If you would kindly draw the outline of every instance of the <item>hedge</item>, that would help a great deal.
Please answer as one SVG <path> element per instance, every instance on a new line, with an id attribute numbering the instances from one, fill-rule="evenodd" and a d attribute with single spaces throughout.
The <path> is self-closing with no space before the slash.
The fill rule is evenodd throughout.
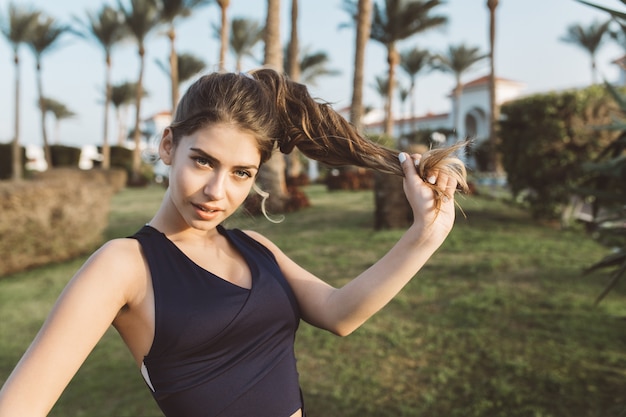
<path id="1" fill-rule="evenodd" d="M 110 202 L 114 189 L 104 177 L 76 169 L 67 169 L 60 172 L 50 171 L 49 177 L 44 176 L 30 181 L 0 181 L 0 253 L 4 254 L 0 266 L 0 276 L 53 262 L 63 261 L 91 251 L 102 242 L 104 230 L 107 226 Z"/>
<path id="2" fill-rule="evenodd" d="M 12 168 L 12 162 L 13 158 L 12 153 L 12 143 L 4 143 L 0 145 L 0 180 L 6 179 L 10 179 L 13 173 Z M 22 165 L 23 171 L 25 171 L 26 157 L 26 149 L 23 147 L 21 147 L 22 157 Z"/>
<path id="3" fill-rule="evenodd" d="M 615 138 L 615 133 L 598 128 L 610 123 L 617 107 L 603 86 L 594 86 L 585 89 L 534 95 L 505 104 L 501 109 L 500 136 L 501 140 L 500 149 L 503 165 L 507 174 L 508 182 L 515 197 L 528 205 L 535 218 L 554 219 L 559 217 L 563 206 L 567 204 L 574 188 L 588 176 L 583 169 L 584 164 L 593 160 L 604 147 Z"/>

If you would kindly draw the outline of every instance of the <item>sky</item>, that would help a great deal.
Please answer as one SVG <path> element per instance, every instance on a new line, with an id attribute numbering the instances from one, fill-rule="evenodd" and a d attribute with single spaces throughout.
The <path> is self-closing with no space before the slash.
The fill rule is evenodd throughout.
<path id="1" fill-rule="evenodd" d="M 595 20 L 607 20 L 607 14 L 572 0 L 500 0 L 497 10 L 497 41 L 495 49 L 495 65 L 497 76 L 523 83 L 525 94 L 582 87 L 591 83 L 590 58 L 585 51 L 561 40 L 568 26 L 575 23 L 588 25 Z M 104 58 L 100 46 L 75 36 L 67 35 L 62 38 L 58 46 L 42 58 L 43 94 L 64 104 L 77 116 L 61 121 L 57 139 L 52 119 L 48 120 L 50 142 L 74 146 L 102 144 L 103 118 Z M 349 15 L 341 9 L 342 0 L 299 0 L 300 45 L 312 51 L 325 51 L 330 58 L 329 67 L 340 71 L 340 75 L 321 78 L 316 86 L 309 86 L 312 94 L 340 108 L 348 107 L 352 92 L 352 71 L 355 33 L 353 28 L 340 28 L 341 24 L 350 23 Z M 436 53 L 445 51 L 450 45 L 464 44 L 478 47 L 487 54 L 489 46 L 488 11 L 485 0 L 447 0 L 435 12 L 449 17 L 445 28 L 422 33 L 399 43 L 399 51 L 417 47 Z M 219 6 L 213 4 L 197 11 L 193 16 L 178 22 L 176 43 L 179 53 L 188 52 L 202 58 L 208 65 L 206 72 L 216 69 L 220 47 L 212 29 L 220 20 Z M 147 37 L 146 52 L 145 87 L 149 95 L 142 103 L 142 118 L 169 109 L 170 97 L 168 78 L 156 64 L 154 60 L 166 60 L 169 50 L 168 41 L 161 30 Z M 29 49 L 23 46 L 20 50 L 21 76 L 20 136 L 22 144 L 42 144 L 42 137 L 38 109 L 34 58 Z M 12 49 L 3 37 L 0 41 L 0 143 L 10 142 L 14 134 L 14 117 L 15 74 Z M 426 72 L 417 78 L 417 115 L 450 111 L 449 94 L 454 85 L 454 75 L 440 72 Z M 71 23 L 73 15 L 84 20 L 86 11 L 96 11 L 105 3 L 116 5 L 116 0 L 16 0 L 20 4 L 29 4 L 64 23 Z M 366 54 L 365 105 L 382 107 L 382 99 L 373 87 L 375 77 L 387 74 L 386 49 L 380 44 L 370 40 Z M 117 47 L 113 53 L 113 82 L 137 81 L 139 64 L 136 45 L 130 41 Z M 608 42 L 599 51 L 597 59 L 600 75 L 609 81 L 617 81 L 617 66 L 611 62 L 622 56 L 624 50 L 612 42 Z M 266 10 L 266 0 L 231 0 L 228 18 L 243 17 L 264 21 Z M 282 0 L 281 35 L 286 42 L 289 32 L 289 1 Z M 486 60 L 464 75 L 463 83 L 488 74 L 489 64 Z M 594 0 L 598 4 L 625 10 L 620 0 Z M 116 141 L 116 125 L 111 115 L 109 142 Z M 6 16 L 9 0 L 0 0 L 0 16 Z M 259 61 L 247 60 L 244 70 L 259 67 Z M 228 70 L 234 70 L 234 57 L 229 55 L 226 63 Z M 399 68 L 400 82 L 408 86 L 408 79 Z M 129 127 L 134 119 L 134 109 L 128 115 Z M 261 43 L 256 53 L 260 60 L 263 54 Z M 183 92 L 188 83 L 181 85 Z"/>

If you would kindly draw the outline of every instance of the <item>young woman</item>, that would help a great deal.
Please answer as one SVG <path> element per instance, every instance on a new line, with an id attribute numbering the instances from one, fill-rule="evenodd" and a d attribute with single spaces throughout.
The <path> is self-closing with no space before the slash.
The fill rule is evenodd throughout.
<path id="1" fill-rule="evenodd" d="M 94 253 L 68 284 L 36 338 L 0 391 L 0 417 L 45 416 L 111 323 L 124 339 L 158 405 L 168 417 L 256 416 L 281 417 L 305 415 L 294 355 L 294 338 L 300 319 L 339 335 L 348 335 L 390 301 L 426 262 L 448 235 L 454 223 L 454 194 L 457 187 L 465 187 L 465 168 L 449 149 L 418 155 L 401 154 L 367 141 L 329 106 L 313 100 L 304 86 L 291 82 L 273 70 L 264 69 L 245 74 L 216 73 L 204 76 L 190 87 L 178 106 L 173 122 L 163 133 L 158 154 L 170 168 L 170 182 L 159 210 L 149 222 L 132 237 L 110 241 Z M 220 225 L 246 200 L 260 168 L 276 147 L 286 154 L 296 147 L 308 156 L 331 165 L 357 165 L 404 176 L 404 191 L 413 211 L 414 223 L 384 257 L 342 288 L 334 288 L 296 264 L 268 239 L 253 231 L 228 230 Z"/>

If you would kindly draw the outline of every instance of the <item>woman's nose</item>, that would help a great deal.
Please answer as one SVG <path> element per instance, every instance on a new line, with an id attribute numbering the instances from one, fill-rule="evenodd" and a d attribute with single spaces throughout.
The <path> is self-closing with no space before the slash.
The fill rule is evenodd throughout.
<path id="1" fill-rule="evenodd" d="M 222 173 L 217 172 L 213 172 L 211 176 L 208 179 L 205 185 L 204 192 L 211 200 L 219 200 L 225 196 L 226 176 Z"/>

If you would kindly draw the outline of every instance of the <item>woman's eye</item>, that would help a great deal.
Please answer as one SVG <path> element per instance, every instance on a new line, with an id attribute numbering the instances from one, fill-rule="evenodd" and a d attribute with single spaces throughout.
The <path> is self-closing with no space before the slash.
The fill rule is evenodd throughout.
<path id="1" fill-rule="evenodd" d="M 243 170 L 237 170 L 236 172 L 235 170 L 235 175 L 240 178 L 251 178 L 252 176 L 252 175 L 249 171 Z"/>
<path id="2" fill-rule="evenodd" d="M 205 158 L 201 157 L 194 157 L 193 159 L 196 163 L 197 164 L 201 166 L 211 166 L 211 164 L 209 160 Z"/>

